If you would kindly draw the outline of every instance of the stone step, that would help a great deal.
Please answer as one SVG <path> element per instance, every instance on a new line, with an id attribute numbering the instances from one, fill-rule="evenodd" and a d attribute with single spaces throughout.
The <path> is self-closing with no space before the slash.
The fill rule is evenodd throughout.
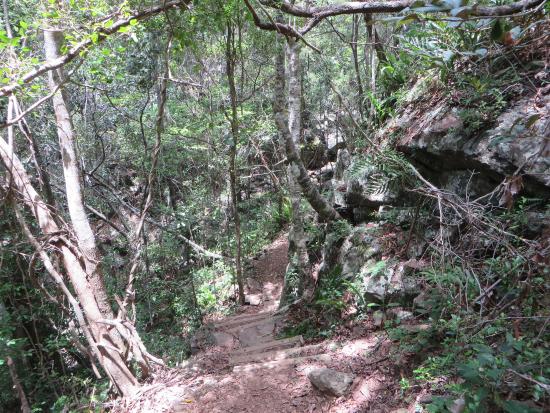
<path id="1" fill-rule="evenodd" d="M 304 341 L 301 335 L 293 337 L 284 339 L 275 340 L 249 347 L 245 347 L 234 351 L 229 354 L 230 357 L 242 356 L 246 355 L 259 353 L 281 349 L 284 349 L 303 345 Z"/>
<path id="2" fill-rule="evenodd" d="M 308 352 L 310 356 L 320 353 L 323 351 L 324 344 L 316 344 L 300 347 L 296 347 L 279 350 L 258 353 L 230 356 L 229 361 L 229 365 L 236 365 L 258 363 L 282 360 L 285 359 L 298 358 Z"/>
<path id="3" fill-rule="evenodd" d="M 265 313 L 247 314 L 235 316 L 213 322 L 211 323 L 214 329 L 225 329 L 233 327 L 263 319 L 271 317 L 273 315 L 270 311 Z"/>
<path id="4" fill-rule="evenodd" d="M 268 324 L 275 324 L 278 320 L 282 319 L 282 316 L 275 317 L 271 316 L 270 317 L 266 317 L 245 322 L 231 325 L 231 326 L 224 325 L 216 329 L 222 330 L 226 332 L 232 333 L 236 333 L 243 330 Z"/>
<path id="5" fill-rule="evenodd" d="M 264 362 L 262 363 L 253 363 L 249 364 L 237 365 L 233 367 L 233 373 L 244 373 L 262 369 L 278 369 L 298 365 L 309 363 L 330 363 L 333 357 L 328 354 L 319 354 L 317 355 L 286 359 Z"/>

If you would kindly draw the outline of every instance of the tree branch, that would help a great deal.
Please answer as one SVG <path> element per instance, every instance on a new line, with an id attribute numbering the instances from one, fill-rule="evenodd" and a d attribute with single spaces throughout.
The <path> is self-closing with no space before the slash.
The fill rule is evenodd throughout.
<path id="1" fill-rule="evenodd" d="M 364 1 L 335 3 L 323 6 L 312 7 L 296 5 L 284 0 L 282 2 L 273 0 L 262 1 L 262 4 L 297 17 L 301 17 L 309 19 L 298 33 L 302 36 L 319 24 L 323 20 L 329 17 L 341 15 L 356 14 L 365 14 L 396 13 L 402 11 L 407 8 L 413 6 L 416 0 L 397 0 L 384 2 L 380 1 L 368 2 Z M 469 8 L 470 15 L 482 17 L 491 17 L 506 16 L 532 9 L 534 9 L 545 2 L 547 0 L 520 0 L 520 1 L 507 5 L 489 7 L 481 6 L 473 6 Z M 273 26 L 265 23 L 259 24 L 255 17 L 254 20 L 257 26 L 265 30 L 276 30 L 273 27 L 269 28 L 264 26 Z M 248 0 L 244 0 L 249 6 Z M 447 11 L 442 8 L 441 12 Z"/>
<path id="2" fill-rule="evenodd" d="M 0 88 L 0 96 L 5 96 L 19 89 L 24 85 L 29 83 L 43 74 L 56 69 L 65 65 L 81 55 L 86 53 L 93 44 L 101 42 L 111 35 L 115 34 L 122 28 L 128 26 L 135 20 L 140 21 L 170 9 L 177 8 L 181 6 L 186 6 L 193 0 L 173 0 L 164 2 L 141 11 L 137 11 L 133 13 L 128 17 L 122 18 L 115 22 L 108 28 L 104 27 L 100 27 L 96 29 L 84 40 L 78 43 L 74 46 L 65 54 L 54 60 L 47 61 L 32 71 L 28 72 L 18 79 L 6 86 Z M 94 43 L 91 34 L 97 34 L 98 38 Z"/>
<path id="3" fill-rule="evenodd" d="M 281 10 L 281 11 L 298 17 L 321 19 L 333 16 L 348 14 L 379 13 L 393 13 L 401 11 L 413 5 L 416 0 L 400 0 L 384 2 L 377 1 L 373 2 L 347 2 L 331 4 L 325 6 L 311 7 L 295 5 L 283 0 L 282 2 L 269 1 L 262 4 Z M 511 4 L 491 7 L 476 6 L 472 7 L 472 15 L 481 16 L 494 17 L 508 15 L 534 8 L 547 0 L 522 0 Z"/>

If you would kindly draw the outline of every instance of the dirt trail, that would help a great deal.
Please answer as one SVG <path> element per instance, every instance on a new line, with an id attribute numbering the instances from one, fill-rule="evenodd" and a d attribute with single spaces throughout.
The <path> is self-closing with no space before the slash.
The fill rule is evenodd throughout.
<path id="1" fill-rule="evenodd" d="M 357 329 L 355 337 L 306 345 L 301 336 L 278 339 L 275 334 L 279 324 L 283 322 L 283 316 L 276 313 L 287 260 L 287 243 L 285 237 L 280 237 L 271 244 L 262 256 L 253 263 L 252 277 L 249 281 L 247 294 L 262 298 L 258 306 L 246 306 L 239 314 L 209 323 L 209 332 L 215 344 L 192 357 L 188 366 L 182 369 L 162 370 L 153 383 L 145 387 L 137 398 L 124 403 L 124 408 L 116 411 L 155 412 L 261 413 L 320 412 L 390 412 L 399 407 L 399 397 L 396 393 L 395 374 L 386 363 L 387 343 L 380 333 L 368 332 L 365 327 Z M 307 372 L 320 367 L 328 367 L 342 372 L 354 374 L 355 379 L 349 392 L 339 398 L 327 396 L 314 388 L 307 377 Z"/>

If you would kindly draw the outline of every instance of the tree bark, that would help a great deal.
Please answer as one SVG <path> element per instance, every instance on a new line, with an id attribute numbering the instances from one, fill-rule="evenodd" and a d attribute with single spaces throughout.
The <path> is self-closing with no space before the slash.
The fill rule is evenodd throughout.
<path id="1" fill-rule="evenodd" d="M 68 209 L 79 247 L 82 251 L 86 272 L 90 278 L 100 308 L 105 317 L 112 318 L 113 313 L 108 301 L 99 266 L 100 258 L 96 243 L 95 236 L 90 225 L 84 204 L 81 185 L 81 177 L 75 147 L 75 139 L 72 122 L 67 106 L 64 90 L 59 87 L 64 77 L 63 67 L 49 72 L 49 86 L 52 92 L 59 89 L 52 97 L 52 101 L 56 118 L 57 131 L 62 159 Z M 55 29 L 44 30 L 44 39 L 45 55 L 48 60 L 54 60 L 60 57 L 60 49 L 63 39 L 63 33 Z"/>
<path id="2" fill-rule="evenodd" d="M 100 350 L 100 357 L 99 361 L 117 389 L 124 395 L 132 395 L 137 389 L 137 381 L 126 365 L 119 352 L 114 349 L 114 340 L 110 335 L 110 331 L 102 324 L 95 322 L 103 318 L 85 270 L 81 264 L 77 246 L 73 245 L 63 236 L 64 232 L 57 224 L 49 208 L 32 185 L 29 177 L 19 159 L 4 139 L 0 138 L 0 157 L 9 175 L 23 202 L 31 211 L 44 235 L 49 237 L 50 243 L 54 243 L 60 252 L 62 257 L 65 269 L 79 300 L 95 341 Z M 89 343 L 93 347 L 95 343 Z"/>
<path id="3" fill-rule="evenodd" d="M 226 71 L 229 87 L 231 106 L 231 113 L 229 120 L 231 126 L 232 140 L 232 144 L 230 148 L 230 180 L 232 204 L 235 229 L 236 247 L 235 267 L 236 273 L 236 279 L 238 286 L 239 304 L 244 305 L 245 301 L 243 279 L 241 258 L 242 252 L 240 215 L 238 208 L 239 201 L 238 192 L 238 171 L 236 166 L 236 162 L 239 132 L 239 124 L 237 108 L 237 96 L 235 82 L 235 71 L 236 53 L 234 41 L 234 29 L 230 20 L 227 24 L 226 59 Z"/>
<path id="4" fill-rule="evenodd" d="M 12 358 L 9 355 L 7 358 L 7 363 L 14 387 L 17 393 L 21 406 L 21 413 L 31 413 L 31 409 L 24 391 L 16 371 L 15 364 Z"/>
<path id="5" fill-rule="evenodd" d="M 78 248 L 66 239 L 56 242 L 62 256 L 65 268 L 80 302 L 94 339 L 101 352 L 100 362 L 115 386 L 124 395 L 132 395 L 137 389 L 137 381 L 126 365 L 121 355 L 123 348 L 115 349 L 121 344 L 121 340 L 110 332 L 108 327 L 96 321 L 114 316 L 99 272 L 99 256 L 95 243 L 95 238 L 84 209 L 82 198 L 79 173 L 74 146 L 74 138 L 71 121 L 62 93 L 59 91 L 52 97 L 55 110 L 66 185 L 67 200 L 73 229 L 77 239 Z M 37 220 L 42 231 L 46 235 L 52 237 L 63 233 L 57 224 L 49 208 L 33 187 L 27 174 L 12 148 L 4 140 L 0 138 L 0 156 L 14 184 Z M 62 37 L 61 32 L 48 30 L 44 33 L 46 54 L 48 59 L 59 56 L 59 47 Z M 56 89 L 63 76 L 62 72 L 52 72 L 49 80 L 52 91 Z"/>
<path id="6" fill-rule="evenodd" d="M 302 161 L 297 144 L 296 138 L 299 138 L 299 130 L 294 129 L 292 135 L 290 127 L 298 121 L 296 113 L 290 116 L 286 108 L 285 98 L 284 55 L 281 57 L 281 52 L 277 54 L 276 63 L 274 110 L 275 122 L 284 142 L 288 163 L 293 166 L 293 174 L 302 191 L 304 196 L 319 216 L 320 220 L 328 222 L 341 219 L 340 215 L 333 207 L 320 193 L 317 187 L 310 177 Z M 290 73 L 289 86 L 294 91 L 289 99 L 290 108 L 294 104 L 298 109 L 299 114 L 300 91 L 299 78 L 295 78 L 297 71 L 294 74 Z M 293 39 L 289 39 L 289 49 L 290 55 L 291 65 L 299 66 L 299 51 L 297 42 Z M 293 102 L 296 100 L 297 104 Z"/>
<path id="7" fill-rule="evenodd" d="M 360 71 L 357 42 L 358 40 L 359 24 L 359 20 L 358 16 L 354 15 L 352 22 L 352 36 L 351 40 L 350 45 L 352 51 L 353 61 L 358 91 L 358 107 L 362 119 L 364 115 L 364 91 Z"/>

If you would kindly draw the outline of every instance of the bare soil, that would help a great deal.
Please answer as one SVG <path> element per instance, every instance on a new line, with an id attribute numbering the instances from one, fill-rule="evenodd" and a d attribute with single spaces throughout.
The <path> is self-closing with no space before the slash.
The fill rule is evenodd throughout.
<path id="1" fill-rule="evenodd" d="M 274 241 L 258 259 L 254 260 L 248 288 L 248 294 L 261 294 L 262 300 L 260 306 L 246 306 L 236 315 L 213 321 L 211 329 L 217 343 L 192 357 L 188 365 L 181 368 L 159 369 L 152 381 L 144 386 L 136 397 L 119 400 L 114 407 L 115 412 L 179 413 L 190 412 L 265 413 L 318 412 L 348 413 L 363 412 L 415 412 L 415 402 L 410 396 L 405 400 L 398 384 L 400 374 L 406 367 L 407 359 L 396 360 L 388 355 L 392 344 L 383 332 L 375 330 L 372 325 L 366 322 L 345 330 L 341 336 L 312 345 L 304 342 L 301 338 L 278 340 L 275 333 L 284 319 L 276 314 L 287 261 L 287 241 L 284 235 Z M 314 388 L 307 377 L 308 372 L 317 367 L 327 367 L 354 375 L 355 379 L 350 389 L 344 396 L 337 398 L 326 395 Z"/>

